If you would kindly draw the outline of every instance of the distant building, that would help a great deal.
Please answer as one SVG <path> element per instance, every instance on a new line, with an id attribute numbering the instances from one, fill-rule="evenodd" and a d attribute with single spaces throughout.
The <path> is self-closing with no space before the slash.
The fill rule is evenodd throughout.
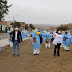
<path id="1" fill-rule="evenodd" d="M 0 21 L 0 31 L 5 31 L 6 26 L 8 29 L 11 23 L 11 21 Z"/>
<path id="2" fill-rule="evenodd" d="M 72 24 L 63 24 L 60 26 L 64 27 L 68 27 L 68 29 L 72 29 Z"/>
<path id="3" fill-rule="evenodd" d="M 9 29 L 7 28 L 12 27 L 12 25 L 9 25 L 13 22 L 11 21 L 0 21 L 0 31 L 5 31 L 6 28 Z M 25 26 L 25 22 L 18 22 L 21 24 L 21 28 L 23 28 L 23 30 Z"/>

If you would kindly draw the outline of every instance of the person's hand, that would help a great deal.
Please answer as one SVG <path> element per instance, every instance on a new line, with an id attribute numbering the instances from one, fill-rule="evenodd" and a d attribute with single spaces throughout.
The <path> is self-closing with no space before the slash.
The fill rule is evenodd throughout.
<path id="1" fill-rule="evenodd" d="M 14 30 L 13 30 L 9 33 L 13 33 Z"/>

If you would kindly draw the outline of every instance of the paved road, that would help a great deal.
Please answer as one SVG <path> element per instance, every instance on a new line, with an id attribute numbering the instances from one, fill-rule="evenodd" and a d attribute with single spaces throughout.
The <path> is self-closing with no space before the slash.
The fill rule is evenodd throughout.
<path id="1" fill-rule="evenodd" d="M 3 47 L 9 44 L 8 39 L 7 37 L 6 39 L 4 39 L 0 40 L 0 44 L 2 48 Z"/>
<path id="2" fill-rule="evenodd" d="M 0 33 L 1 34 L 1 38 L 4 39 L 8 38 L 8 34 L 6 33 Z"/>
<path id="3" fill-rule="evenodd" d="M 9 45 L 9 43 L 8 38 L 4 39 L 1 39 L 0 42 L 1 47 L 3 47 L 7 45 Z M 31 39 L 31 37 L 27 37 L 27 39 Z"/>

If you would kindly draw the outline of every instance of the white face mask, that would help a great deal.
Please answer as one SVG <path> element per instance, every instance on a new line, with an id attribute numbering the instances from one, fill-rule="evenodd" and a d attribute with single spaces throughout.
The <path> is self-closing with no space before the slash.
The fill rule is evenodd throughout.
<path id="1" fill-rule="evenodd" d="M 13 31 L 13 28 L 10 28 L 10 31 Z"/>
<path id="2" fill-rule="evenodd" d="M 18 30 L 18 28 L 15 28 L 15 30 Z"/>

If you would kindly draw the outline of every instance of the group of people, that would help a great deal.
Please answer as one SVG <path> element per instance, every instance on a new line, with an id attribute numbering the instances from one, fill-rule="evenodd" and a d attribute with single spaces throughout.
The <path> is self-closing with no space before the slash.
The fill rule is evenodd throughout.
<path id="1" fill-rule="evenodd" d="M 52 37 L 52 35 L 49 31 L 43 30 L 45 31 L 41 31 L 37 29 L 38 30 L 32 30 L 32 32 L 30 32 L 31 38 L 31 43 L 32 41 L 34 51 L 33 52 L 34 55 L 39 55 L 41 46 L 42 41 L 44 43 L 46 48 L 48 47 L 49 49 L 51 45 L 50 45 Z M 58 49 L 57 54 L 59 57 L 60 55 L 59 51 L 60 53 L 60 47 L 65 47 L 63 48 L 67 51 L 69 51 L 69 46 L 71 46 L 72 42 L 72 35 L 69 34 L 68 35 L 66 31 L 65 34 L 63 30 L 62 33 L 59 29 L 58 32 L 55 28 L 53 34 L 55 36 L 53 42 L 51 42 L 55 45 L 54 52 L 54 57 L 56 54 L 56 49 L 57 51 Z"/>
<path id="2" fill-rule="evenodd" d="M 49 30 L 47 31 L 45 30 L 41 31 L 37 29 L 33 29 L 30 33 L 31 39 L 31 41 L 33 45 L 33 55 L 39 55 L 40 53 L 41 43 L 43 42 L 46 48 L 50 48 L 51 46 L 51 42 L 52 36 L 51 32 Z M 72 34 L 71 36 L 69 32 L 69 34 L 66 32 L 54 29 L 53 33 L 54 37 L 54 40 L 52 42 L 55 46 L 54 51 L 54 57 L 56 54 L 56 49 L 57 51 L 57 55 L 60 56 L 60 47 L 62 47 L 67 51 L 69 51 L 69 47 L 71 46 L 72 42 Z M 13 56 L 17 55 L 16 54 L 16 51 L 15 53 L 16 49 L 16 45 L 18 49 L 18 57 L 20 54 L 20 43 L 21 41 L 25 41 L 27 39 L 28 33 L 27 31 L 19 30 L 18 26 L 15 26 L 13 30 L 13 28 L 9 28 L 11 29 L 6 32 L 9 34 L 8 39 L 10 43 L 10 47 L 13 47 Z M 0 38 L 1 40 L 1 35 Z"/>
<path id="3" fill-rule="evenodd" d="M 61 46 L 62 47 L 67 51 L 69 51 L 69 47 L 71 46 L 72 42 L 72 35 L 69 34 L 71 33 L 65 32 L 63 30 L 62 34 L 63 42 Z"/>

